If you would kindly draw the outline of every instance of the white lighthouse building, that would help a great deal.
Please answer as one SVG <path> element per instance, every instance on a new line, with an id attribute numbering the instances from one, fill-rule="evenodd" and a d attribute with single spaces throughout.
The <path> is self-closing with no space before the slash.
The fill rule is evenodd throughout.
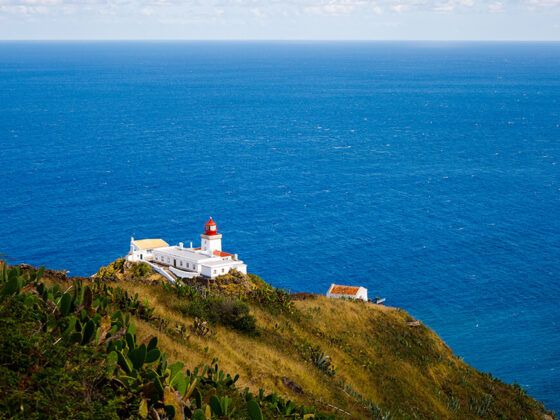
<path id="1" fill-rule="evenodd" d="M 198 276 L 213 278 L 225 274 L 234 269 L 243 273 L 247 274 L 247 266 L 234 254 L 223 252 L 221 243 L 222 235 L 218 233 L 216 222 L 211 219 L 205 225 L 205 233 L 201 234 L 201 247 L 193 248 L 191 243 L 190 247 L 184 247 L 183 242 L 175 246 L 170 246 L 161 239 L 135 240 L 131 237 L 131 250 L 126 259 L 132 261 L 145 261 L 151 264 L 164 266 L 179 278 L 188 278 Z"/>

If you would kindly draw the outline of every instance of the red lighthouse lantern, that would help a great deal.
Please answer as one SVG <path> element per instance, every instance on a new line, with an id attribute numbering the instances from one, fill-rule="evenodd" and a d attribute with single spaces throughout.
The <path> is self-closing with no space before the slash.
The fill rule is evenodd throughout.
<path id="1" fill-rule="evenodd" d="M 210 217 L 210 219 L 205 225 L 205 234 L 208 235 L 217 235 L 217 227 L 216 223 L 212 220 L 212 217 Z"/>

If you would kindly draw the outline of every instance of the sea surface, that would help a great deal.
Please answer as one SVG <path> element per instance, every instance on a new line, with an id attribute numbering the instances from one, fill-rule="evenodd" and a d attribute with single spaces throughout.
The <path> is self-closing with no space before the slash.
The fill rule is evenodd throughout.
<path id="1" fill-rule="evenodd" d="M 25 263 L 69 270 L 71 275 L 89 275 L 128 251 L 130 238 L 161 237 L 171 243 L 198 241 L 204 224 L 211 215 L 223 236 L 223 250 L 239 254 L 251 271 L 274 285 L 296 291 L 325 293 L 331 283 L 366 285 L 370 296 L 387 297 L 387 304 L 402 307 L 434 329 L 463 360 L 510 383 L 517 382 L 549 408 L 560 411 L 560 43 L 252 42 L 0 42 L 0 250 L 11 263 Z"/>

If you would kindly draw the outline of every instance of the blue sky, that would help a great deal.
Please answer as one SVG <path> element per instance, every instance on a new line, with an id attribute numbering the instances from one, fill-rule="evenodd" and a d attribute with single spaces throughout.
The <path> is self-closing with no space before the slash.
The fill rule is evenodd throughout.
<path id="1" fill-rule="evenodd" d="M 4 0 L 0 0 L 0 39 L 209 39 L 344 40 L 352 39 L 373 40 L 560 40 L 560 0 L 287 0 Z"/>

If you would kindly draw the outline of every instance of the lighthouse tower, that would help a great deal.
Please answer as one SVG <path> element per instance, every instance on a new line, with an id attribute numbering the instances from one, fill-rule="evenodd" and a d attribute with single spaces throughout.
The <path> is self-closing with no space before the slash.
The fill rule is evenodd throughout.
<path id="1" fill-rule="evenodd" d="M 216 251 L 222 251 L 221 242 L 222 235 L 217 233 L 217 227 L 216 223 L 212 220 L 211 216 L 210 219 L 205 225 L 205 233 L 201 235 L 201 251 L 209 253 L 211 255 Z"/>

